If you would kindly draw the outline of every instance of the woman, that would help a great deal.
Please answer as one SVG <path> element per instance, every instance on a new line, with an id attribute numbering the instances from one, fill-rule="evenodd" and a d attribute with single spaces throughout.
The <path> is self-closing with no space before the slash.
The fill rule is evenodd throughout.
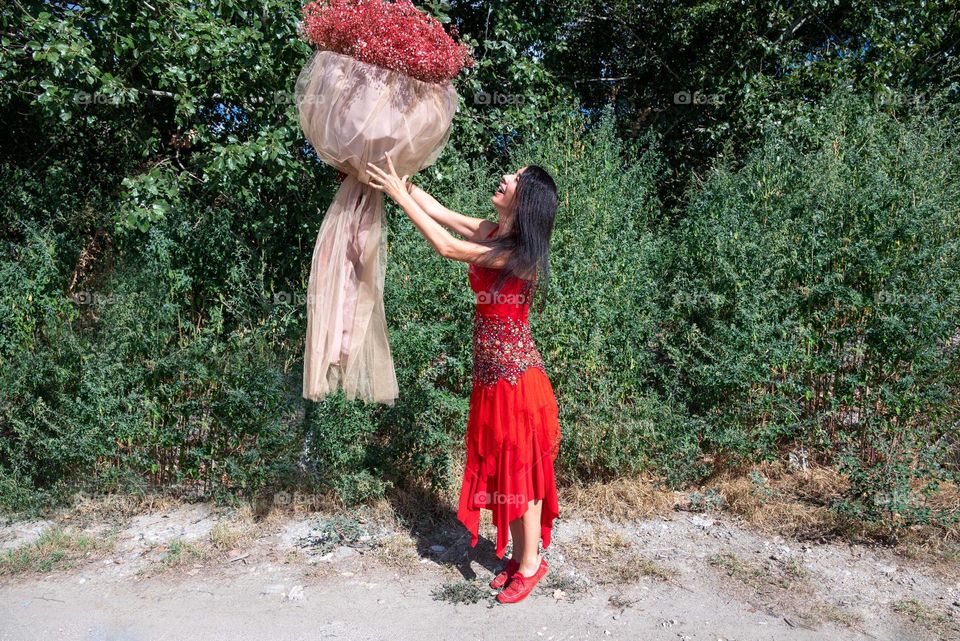
<path id="1" fill-rule="evenodd" d="M 553 521 L 559 514 L 553 467 L 561 437 L 556 399 L 543 362 L 530 332 L 528 313 L 533 295 L 538 294 L 541 308 L 549 275 L 548 251 L 558 202 L 555 182 L 545 170 L 533 164 L 512 173 L 504 176 L 491 200 L 498 213 L 498 223 L 466 216 L 445 208 L 424 191 L 397 175 L 388 154 L 386 171 L 369 163 L 370 185 L 392 197 L 441 256 L 469 263 L 469 283 L 477 298 L 473 329 L 473 382 L 465 441 L 467 458 L 457 517 L 471 532 L 471 548 L 477 545 L 480 509 L 490 509 L 497 529 L 496 555 L 503 559 L 509 531 L 513 539 L 513 555 L 490 583 L 493 589 L 504 588 L 496 597 L 502 604 L 523 600 L 547 571 L 547 564 L 538 551 L 541 537 L 544 550 L 549 546 Z M 463 237 L 456 239 L 444 226 Z"/>

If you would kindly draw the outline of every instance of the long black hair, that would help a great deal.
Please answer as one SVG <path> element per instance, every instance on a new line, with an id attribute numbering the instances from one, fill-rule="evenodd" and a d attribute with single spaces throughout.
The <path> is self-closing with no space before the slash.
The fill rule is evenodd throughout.
<path id="1" fill-rule="evenodd" d="M 493 288 L 493 293 L 497 293 L 509 276 L 514 276 L 528 281 L 524 294 L 535 298 L 537 311 L 541 311 L 545 303 L 550 280 L 549 245 L 554 225 L 558 199 L 555 181 L 545 169 L 537 165 L 528 165 L 519 175 L 511 206 L 510 227 L 506 234 L 476 242 L 494 248 L 490 261 L 505 252 L 511 252 Z M 519 274 L 532 275 L 529 279 Z"/>

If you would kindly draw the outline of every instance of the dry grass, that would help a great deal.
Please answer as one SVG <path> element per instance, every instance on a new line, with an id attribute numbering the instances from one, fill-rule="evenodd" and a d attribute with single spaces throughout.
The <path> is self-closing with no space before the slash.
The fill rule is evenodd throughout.
<path id="1" fill-rule="evenodd" d="M 781 463 L 761 463 L 746 471 L 722 471 L 714 476 L 708 487 L 724 497 L 727 511 L 740 517 L 753 528 L 761 532 L 801 538 L 834 534 L 844 526 L 843 521 L 826 507 L 830 499 L 840 495 L 847 485 L 845 479 L 831 469 L 814 467 L 806 471 L 789 472 Z"/>
<path id="2" fill-rule="evenodd" d="M 737 583 L 747 586 L 753 593 L 752 599 L 758 600 L 772 611 L 789 613 L 795 624 L 813 630 L 819 628 L 825 618 L 854 627 L 858 624 L 856 616 L 820 602 L 809 574 L 798 561 L 780 561 L 766 560 L 761 563 L 752 562 L 732 553 L 719 553 L 708 558 L 708 563 L 719 569 L 721 573 L 734 579 Z"/>
<path id="3" fill-rule="evenodd" d="M 0 557 L 0 576 L 23 575 L 33 572 L 44 573 L 71 569 L 85 562 L 101 558 L 115 546 L 116 540 L 115 533 L 104 539 L 89 535 L 74 528 L 55 525 L 45 529 L 35 541 L 4 552 Z"/>
<path id="4" fill-rule="evenodd" d="M 710 556 L 707 562 L 721 570 L 727 575 L 746 585 L 753 587 L 758 591 L 762 590 L 767 583 L 775 584 L 767 571 L 760 567 L 744 560 L 734 553 L 721 553 Z"/>
<path id="5" fill-rule="evenodd" d="M 461 578 L 444 584 L 430 592 L 434 600 L 445 601 L 454 604 L 474 604 L 491 598 L 491 591 L 484 581 L 479 579 L 466 580 Z"/>
<path id="6" fill-rule="evenodd" d="M 271 524 L 256 523 L 249 507 L 243 507 L 232 519 L 218 521 L 213 527 L 209 536 L 210 548 L 220 557 L 234 554 L 238 551 L 250 546 Z"/>
<path id="7" fill-rule="evenodd" d="M 811 615 L 818 618 L 819 620 L 828 621 L 839 624 L 851 629 L 857 630 L 861 629 L 864 621 L 862 616 L 844 609 L 836 605 L 819 602 L 814 605 L 811 609 Z"/>
<path id="8" fill-rule="evenodd" d="M 563 574 L 556 572 L 549 572 L 538 587 L 542 586 L 542 591 L 557 600 L 575 601 L 589 593 L 589 583 L 585 580 L 569 573 Z"/>
<path id="9" fill-rule="evenodd" d="M 678 510 L 719 510 L 736 517 L 758 532 L 800 539 L 836 538 L 896 541 L 896 551 L 904 557 L 925 562 L 946 578 L 960 579 L 960 525 L 947 530 L 929 525 L 900 530 L 892 540 L 886 527 L 853 522 L 830 511 L 827 505 L 845 491 L 849 481 L 833 469 L 812 465 L 802 472 L 778 461 L 737 468 L 719 469 L 700 487 L 683 492 L 664 489 L 651 477 L 633 477 L 610 482 L 558 487 L 564 518 L 579 517 L 597 525 L 604 517 L 618 523 L 671 515 Z M 345 510 L 332 494 L 264 493 L 251 504 L 238 509 L 236 518 L 228 524 L 218 525 L 208 541 L 212 555 L 242 548 L 254 537 L 279 529 L 287 520 L 319 512 L 358 514 L 390 531 L 437 533 L 439 543 L 444 537 L 463 534 L 453 517 L 459 497 L 463 458 L 454 456 L 453 483 L 440 497 L 424 489 L 392 489 L 387 499 Z M 74 506 L 54 519 L 66 525 L 117 523 L 139 514 L 174 509 L 183 502 L 164 495 L 131 496 L 111 495 L 92 498 L 78 494 Z M 584 542 L 587 555 L 595 555 L 598 571 L 606 564 L 612 573 L 632 580 L 644 576 L 658 576 L 658 568 L 627 550 L 618 550 L 615 542 Z M 419 559 L 407 536 L 389 538 L 375 555 L 387 564 L 406 568 Z M 960 507 L 960 489 L 947 482 L 926 504 L 933 508 L 947 509 Z M 494 536 L 489 510 L 481 510 L 481 535 Z M 719 497 L 715 508 L 698 500 L 701 496 Z M 614 564 L 603 560 L 603 555 L 621 562 Z"/>
<path id="10" fill-rule="evenodd" d="M 663 516 L 670 517 L 678 510 L 702 511 L 704 507 L 698 496 L 719 497 L 719 511 L 737 517 L 757 532 L 804 540 L 840 538 L 890 543 L 889 532 L 882 526 L 854 522 L 831 511 L 827 506 L 848 488 L 848 479 L 834 469 L 815 465 L 800 471 L 779 460 L 738 468 L 718 469 L 704 485 L 686 492 L 664 489 L 653 477 L 641 476 L 613 481 L 557 487 L 564 517 L 578 517 L 597 525 L 604 518 L 620 523 Z M 393 521 L 402 529 L 415 526 L 438 531 L 450 526 L 450 514 L 455 512 L 463 470 L 461 457 L 455 457 L 455 468 L 450 475 L 455 481 L 441 498 L 424 491 L 393 492 L 388 513 L 403 515 Z M 898 552 L 906 556 L 931 562 L 943 573 L 953 577 L 960 576 L 960 525 L 946 532 L 941 528 L 922 526 L 900 532 Z M 955 486 L 946 483 L 929 506 L 944 508 L 960 506 L 960 493 Z M 481 533 L 492 533 L 490 513 L 484 510 L 481 514 Z"/>
<path id="11" fill-rule="evenodd" d="M 181 499 L 161 494 L 135 495 L 104 495 L 91 497 L 81 494 L 76 494 L 73 504 L 54 517 L 57 522 L 83 528 L 107 523 L 116 524 L 124 524 L 134 517 L 142 515 L 175 510 L 191 504 Z M 242 504 L 233 510 L 230 522 L 235 529 L 252 530 L 255 523 L 267 529 L 272 525 L 280 525 L 284 520 L 284 515 L 274 512 L 264 519 L 257 519 L 251 504 Z"/>
<path id="12" fill-rule="evenodd" d="M 610 482 L 558 488 L 558 499 L 566 513 L 589 520 L 595 520 L 600 515 L 616 522 L 623 522 L 647 518 L 671 513 L 678 501 L 677 493 L 658 489 L 653 481 L 645 478 L 629 478 Z"/>
<path id="13" fill-rule="evenodd" d="M 420 567 L 420 557 L 416 550 L 416 543 L 410 536 L 402 533 L 392 535 L 384 539 L 374 550 L 372 554 L 379 562 L 389 567 L 404 571 L 412 571 Z"/>
<path id="14" fill-rule="evenodd" d="M 560 502 L 565 508 L 565 512 L 596 523 L 602 517 L 621 522 L 667 515 L 676 510 L 704 511 L 703 496 L 718 497 L 716 509 L 741 518 L 745 524 L 762 533 L 801 539 L 841 538 L 889 541 L 889 527 L 851 521 L 830 510 L 828 505 L 848 488 L 849 481 L 833 468 L 813 465 L 802 471 L 793 469 L 784 463 L 775 461 L 743 467 L 716 470 L 704 484 L 685 493 L 661 489 L 653 479 L 637 477 L 608 482 L 560 488 Z M 901 553 L 915 558 L 954 561 L 960 556 L 960 524 L 948 530 L 933 526 L 917 526 L 901 532 L 898 537 Z M 944 481 L 940 490 L 927 504 L 932 508 L 947 510 L 960 507 L 960 489 Z M 915 490 L 919 491 L 922 481 L 915 481 Z"/>
<path id="15" fill-rule="evenodd" d="M 213 555 L 213 547 L 207 542 L 191 542 L 177 538 L 158 546 L 153 550 L 164 553 L 158 563 L 166 569 L 177 568 L 203 561 L 209 560 Z M 146 571 L 152 574 L 156 574 L 156 567 Z"/>
<path id="16" fill-rule="evenodd" d="M 633 543 L 621 534 L 603 525 L 593 527 L 590 533 L 583 535 L 569 548 L 568 557 L 578 568 L 585 568 L 590 577 L 598 584 L 633 584 L 644 578 L 653 578 L 663 581 L 669 581 L 675 576 L 675 572 L 647 558 L 635 551 Z"/>
<path id="17" fill-rule="evenodd" d="M 718 471 L 707 486 L 726 498 L 726 512 L 741 517 L 751 528 L 766 534 L 777 534 L 798 539 L 841 538 L 848 540 L 893 542 L 897 553 L 905 557 L 925 561 L 948 578 L 960 578 L 960 569 L 955 562 L 960 553 L 960 524 L 947 529 L 931 525 L 920 525 L 900 529 L 895 538 L 891 539 L 889 524 L 871 524 L 844 518 L 825 507 L 848 488 L 848 480 L 833 469 L 814 466 L 805 471 L 796 471 L 779 462 L 766 462 L 745 469 Z M 939 509 L 959 509 L 960 493 L 954 484 L 943 482 L 940 491 L 926 504 Z M 919 493 L 923 483 L 917 479 L 913 489 Z"/>
<path id="18" fill-rule="evenodd" d="M 256 539 L 272 528 L 274 519 L 258 523 L 250 506 L 242 506 L 230 518 L 218 520 L 205 538 L 193 541 L 176 538 L 166 542 L 152 546 L 149 551 L 161 554 L 158 561 L 140 570 L 139 575 L 154 575 L 162 571 L 188 566 L 201 567 L 209 563 L 225 563 L 253 545 Z"/>
<path id="19" fill-rule="evenodd" d="M 371 509 L 382 522 L 391 524 L 406 530 L 439 531 L 451 524 L 451 515 L 456 512 L 456 502 L 451 503 L 452 487 L 448 492 L 437 495 L 426 488 L 413 486 L 407 489 L 393 487 L 389 492 L 389 500 L 384 499 L 373 504 Z M 481 516 L 489 512 L 482 511 Z"/>
<path id="20" fill-rule="evenodd" d="M 943 614 L 915 599 L 910 599 L 893 602 L 890 609 L 904 616 L 912 622 L 936 634 L 938 638 L 947 639 L 949 633 L 955 634 L 960 632 L 960 626 L 949 616 Z"/>
<path id="21" fill-rule="evenodd" d="M 74 498 L 74 504 L 63 514 L 62 519 L 85 524 L 101 523 L 109 521 L 126 520 L 135 516 L 162 510 L 174 509 L 183 503 L 179 500 L 168 496 L 155 494 L 141 495 L 131 495 L 111 494 L 91 497 L 83 494 L 77 494 Z"/>
<path id="22" fill-rule="evenodd" d="M 708 562 L 742 583 L 752 586 L 760 593 L 771 595 L 776 592 L 773 588 L 794 594 L 814 594 L 814 590 L 809 583 L 810 575 L 797 558 L 784 561 L 766 560 L 761 564 L 748 561 L 733 553 L 726 552 L 715 554 L 708 558 Z"/>
<path id="23" fill-rule="evenodd" d="M 797 558 L 783 561 L 766 559 L 759 563 L 743 558 L 735 553 L 725 552 L 711 555 L 707 560 L 710 565 L 718 569 L 722 575 L 732 578 L 737 583 L 748 587 L 753 593 L 753 597 L 774 610 L 782 612 L 790 612 L 803 626 L 815 628 L 823 620 L 824 616 L 843 617 L 842 611 L 828 612 L 825 605 L 818 599 L 816 590 L 809 573 Z M 851 625 L 856 622 L 850 617 Z"/>
<path id="24" fill-rule="evenodd" d="M 306 566 L 308 563 L 308 557 L 301 550 L 294 548 L 296 549 L 290 549 L 284 552 L 283 556 L 280 560 L 281 563 L 289 565 L 302 566 Z"/>

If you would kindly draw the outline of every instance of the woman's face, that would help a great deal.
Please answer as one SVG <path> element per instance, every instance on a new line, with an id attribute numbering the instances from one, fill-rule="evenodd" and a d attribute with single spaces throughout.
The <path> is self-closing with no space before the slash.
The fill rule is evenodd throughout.
<path id="1" fill-rule="evenodd" d="M 502 215 L 509 212 L 514 198 L 519 177 L 526 167 L 524 167 L 511 174 L 503 175 L 500 182 L 491 199 L 496 208 Z"/>

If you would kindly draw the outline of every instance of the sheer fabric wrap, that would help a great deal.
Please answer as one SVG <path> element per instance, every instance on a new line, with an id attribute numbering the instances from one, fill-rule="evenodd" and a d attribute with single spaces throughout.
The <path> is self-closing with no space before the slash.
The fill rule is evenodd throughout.
<path id="1" fill-rule="evenodd" d="M 428 83 L 336 52 L 316 50 L 297 78 L 295 94 L 301 128 L 321 159 L 346 175 L 321 224 L 314 247 L 307 291 L 307 328 L 304 359 L 303 398 L 318 400 L 342 387 L 346 398 L 393 404 L 399 392 L 388 339 L 383 298 L 387 229 L 382 192 L 369 186 L 368 161 L 386 169 L 385 153 L 389 153 L 398 175 L 412 175 L 435 162 L 449 138 L 453 115 L 457 111 L 458 95 L 451 84 Z"/>

